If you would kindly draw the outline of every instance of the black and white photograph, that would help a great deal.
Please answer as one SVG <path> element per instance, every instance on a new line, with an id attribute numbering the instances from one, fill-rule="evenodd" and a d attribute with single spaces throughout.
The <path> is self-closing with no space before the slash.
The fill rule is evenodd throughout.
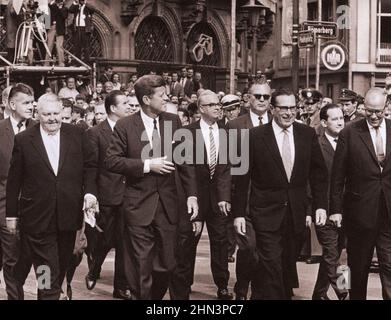
<path id="1" fill-rule="evenodd" d="M 248 311 L 249 301 L 391 300 L 391 0 L 0 0 L 0 300 L 68 300 L 145 301 L 139 308 L 146 318 L 185 318 L 191 315 L 222 315 L 239 317 Z"/>

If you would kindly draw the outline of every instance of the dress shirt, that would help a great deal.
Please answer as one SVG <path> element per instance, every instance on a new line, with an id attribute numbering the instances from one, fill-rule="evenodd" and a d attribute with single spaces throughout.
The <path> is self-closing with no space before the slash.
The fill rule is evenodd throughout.
<path id="1" fill-rule="evenodd" d="M 147 133 L 148 139 L 151 147 L 152 149 L 152 139 L 154 127 L 154 119 L 145 114 L 141 108 L 140 110 L 140 114 L 145 128 L 145 132 Z M 149 173 L 150 171 L 150 159 L 146 159 L 144 162 L 144 173 Z M 156 124 L 159 136 L 160 136 L 159 116 L 156 119 Z"/>
<path id="2" fill-rule="evenodd" d="M 276 139 L 280 154 L 280 155 L 282 159 L 282 148 L 284 136 L 284 132 L 285 130 L 283 129 L 273 120 L 272 123 L 273 132 Z M 292 169 L 294 165 L 295 155 L 295 148 L 293 130 L 293 126 L 288 127 L 286 130 L 288 132 L 290 147 L 291 151 Z"/>
<path id="3" fill-rule="evenodd" d="M 56 176 L 57 176 L 58 172 L 59 161 L 60 149 L 60 131 L 53 135 L 49 135 L 48 133 L 43 130 L 42 126 L 40 126 L 40 131 L 43 142 L 44 145 L 52 168 Z"/>
<path id="4" fill-rule="evenodd" d="M 266 111 L 262 116 L 260 116 L 256 114 L 252 111 L 250 109 L 250 115 L 253 126 L 256 127 L 260 125 L 260 122 L 259 117 L 262 117 L 262 123 L 263 125 L 269 123 L 268 114 Z"/>
<path id="5" fill-rule="evenodd" d="M 212 125 L 207 124 L 202 118 L 200 121 L 200 125 L 207 153 L 208 164 L 209 163 L 211 163 L 210 154 L 210 127 L 213 127 L 212 131 L 214 139 L 216 151 L 216 162 L 218 158 L 219 148 L 219 130 L 218 126 L 216 122 Z"/>
<path id="6" fill-rule="evenodd" d="M 76 17 L 76 26 L 79 27 L 86 27 L 86 14 L 85 16 L 84 11 L 86 6 L 85 4 L 81 6 L 79 12 Z"/>
<path id="7" fill-rule="evenodd" d="M 333 137 L 326 132 L 325 131 L 325 135 L 328 140 L 329 141 L 331 145 L 335 152 L 336 149 L 337 143 L 335 140 L 339 138 Z"/>
<path id="8" fill-rule="evenodd" d="M 386 129 L 386 124 L 384 119 L 383 119 L 379 128 L 379 132 L 382 138 L 384 155 L 386 155 L 386 136 L 387 138 Z M 373 145 L 374 146 L 375 154 L 377 153 L 376 146 L 376 129 L 373 127 L 367 122 Z"/>
<path id="9" fill-rule="evenodd" d="M 114 130 L 114 128 L 116 124 L 116 122 L 112 120 L 108 117 L 107 116 L 107 120 L 111 129 L 112 129 L 113 132 Z"/>
<path id="10" fill-rule="evenodd" d="M 22 125 L 19 130 L 18 126 L 19 122 L 15 120 L 12 116 L 11 114 L 10 119 L 14 133 L 15 135 L 26 130 L 26 121 L 25 119 L 22 123 Z"/>

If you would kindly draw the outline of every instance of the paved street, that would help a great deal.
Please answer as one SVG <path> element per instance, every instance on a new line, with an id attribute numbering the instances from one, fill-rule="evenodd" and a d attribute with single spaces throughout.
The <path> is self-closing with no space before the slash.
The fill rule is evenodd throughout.
<path id="1" fill-rule="evenodd" d="M 87 272 L 87 263 L 85 258 L 80 266 L 77 270 L 73 282 L 73 298 L 76 300 L 112 300 L 112 288 L 114 261 L 114 252 L 112 251 L 106 259 L 101 275 L 101 279 L 99 279 L 96 286 L 93 291 L 89 291 L 85 288 L 84 277 Z M 216 288 L 211 277 L 209 262 L 209 244 L 207 234 L 205 231 L 200 242 L 198 250 L 194 284 L 192 288 L 192 294 L 191 299 L 196 300 L 210 300 L 215 299 L 216 293 Z M 303 263 L 298 263 L 299 276 L 300 280 L 300 288 L 295 290 L 295 299 L 300 300 L 306 300 L 311 298 L 312 292 L 317 274 L 318 264 L 310 265 Z M 368 298 L 372 300 L 381 298 L 380 280 L 378 274 L 370 274 L 368 290 Z M 31 272 L 25 287 L 26 299 L 36 299 L 35 290 L 35 278 Z M 235 281 L 235 264 L 230 264 L 231 280 L 229 285 L 232 292 Z M 1 275 L 0 299 L 5 299 L 6 297 L 3 286 L 4 282 Z M 329 296 L 335 299 L 335 295 L 330 291 Z"/>

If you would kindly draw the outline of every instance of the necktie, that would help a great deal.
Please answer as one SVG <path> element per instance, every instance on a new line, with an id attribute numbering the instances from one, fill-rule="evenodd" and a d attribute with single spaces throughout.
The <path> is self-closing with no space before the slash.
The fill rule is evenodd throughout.
<path id="1" fill-rule="evenodd" d="M 22 128 L 24 124 L 23 121 L 21 121 L 17 124 L 18 132 L 19 134 L 21 132 L 21 128 Z"/>
<path id="2" fill-rule="evenodd" d="M 336 139 L 335 137 L 334 142 L 337 143 L 338 141 L 337 137 Z"/>
<path id="3" fill-rule="evenodd" d="M 263 117 L 260 116 L 258 119 L 259 119 L 259 126 L 261 126 L 263 124 L 262 119 L 263 121 Z"/>
<path id="4" fill-rule="evenodd" d="M 293 168 L 292 161 L 291 152 L 289 135 L 287 130 L 283 130 L 284 137 L 283 135 L 282 153 L 282 157 L 283 163 L 288 180 L 289 181 L 290 181 L 292 172 L 292 166 Z"/>
<path id="5" fill-rule="evenodd" d="M 157 121 L 155 118 L 153 121 L 154 126 L 152 134 L 152 143 L 153 157 L 160 157 L 161 155 L 161 143 L 159 133 L 157 127 Z"/>
<path id="6" fill-rule="evenodd" d="M 384 161 L 385 157 L 383 146 L 383 140 L 378 127 L 377 129 L 376 127 L 376 154 L 378 161 L 380 164 Z"/>
<path id="7" fill-rule="evenodd" d="M 209 131 L 210 147 L 210 160 L 209 164 L 210 174 L 211 180 L 213 177 L 215 172 L 216 166 L 216 147 L 214 138 L 213 133 L 213 128 L 211 127 L 209 127 Z"/>

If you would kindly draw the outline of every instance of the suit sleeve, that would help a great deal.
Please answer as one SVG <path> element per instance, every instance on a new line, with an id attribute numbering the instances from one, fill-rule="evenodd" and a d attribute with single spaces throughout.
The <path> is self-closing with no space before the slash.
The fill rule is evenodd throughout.
<path id="1" fill-rule="evenodd" d="M 339 136 L 336 150 L 333 163 L 331 176 L 330 189 L 330 215 L 335 214 L 343 214 L 343 193 L 344 189 L 347 166 L 348 151 L 347 134 L 346 130 L 342 130 Z"/>
<path id="2" fill-rule="evenodd" d="M 323 209 L 327 210 L 328 206 L 327 196 L 328 186 L 328 172 L 315 130 L 311 130 L 313 131 L 312 140 L 312 152 L 310 174 L 310 183 L 312 199 L 312 206 L 314 210 L 319 209 Z"/>
<path id="3" fill-rule="evenodd" d="M 111 142 L 107 150 L 106 154 L 105 165 L 108 170 L 114 173 L 121 174 L 130 179 L 135 178 L 142 178 L 144 175 L 144 163 L 141 158 L 141 156 L 138 158 L 131 158 L 128 152 L 128 143 L 129 143 L 127 135 L 126 124 L 125 122 L 120 122 L 115 125 L 114 131 Z"/>
<path id="4" fill-rule="evenodd" d="M 20 136 L 16 136 L 9 170 L 8 175 L 6 190 L 6 217 L 18 217 L 19 215 L 18 205 L 19 199 L 19 195 L 21 190 L 24 173 L 24 158 L 23 151 L 20 140 Z"/>
<path id="5" fill-rule="evenodd" d="M 89 139 L 88 133 L 85 130 L 82 134 L 83 162 L 84 160 L 83 173 L 83 179 L 84 189 L 85 193 L 89 193 L 94 195 L 94 196 L 98 197 L 97 186 L 96 182 L 97 168 L 95 161 L 95 156 L 94 152 L 93 147 Z"/>
<path id="6" fill-rule="evenodd" d="M 222 151 L 226 153 L 226 163 L 219 164 L 216 169 L 217 177 L 217 201 L 220 202 L 222 201 L 231 202 L 231 197 L 232 189 L 231 191 L 232 186 L 231 167 L 229 160 L 229 140 L 228 131 L 226 131 L 227 139 L 226 143 L 225 150 Z M 222 141 L 224 140 L 219 140 Z"/>
<path id="7" fill-rule="evenodd" d="M 92 129 L 86 131 L 89 143 L 91 155 L 89 162 L 90 168 L 89 172 L 91 176 L 91 182 L 93 182 L 96 186 L 96 191 L 97 189 L 97 184 L 99 172 L 99 134 L 98 130 Z"/>

